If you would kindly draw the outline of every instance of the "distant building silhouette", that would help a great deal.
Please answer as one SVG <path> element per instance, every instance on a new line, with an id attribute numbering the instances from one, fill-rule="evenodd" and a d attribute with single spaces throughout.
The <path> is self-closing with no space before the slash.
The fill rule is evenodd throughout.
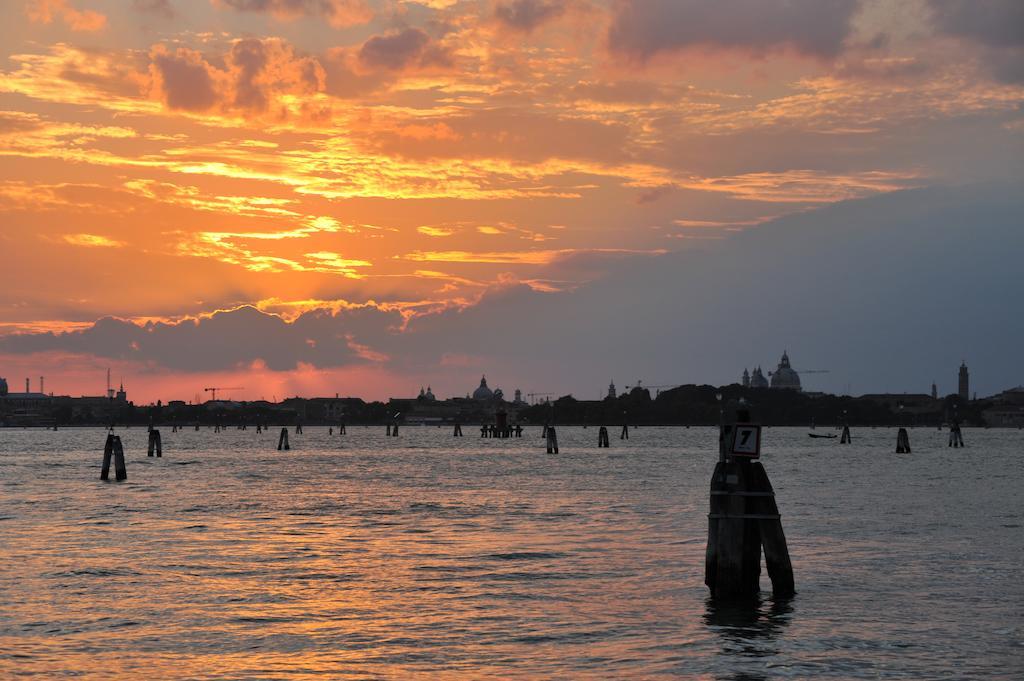
<path id="1" fill-rule="evenodd" d="M 770 387 L 774 389 L 787 389 L 799 391 L 802 389 L 798 373 L 792 369 L 787 352 L 784 352 L 776 370 L 771 375 L 771 380 Z"/>
<path id="2" fill-rule="evenodd" d="M 965 402 L 970 399 L 969 384 L 969 371 L 964 361 L 959 368 L 958 385 L 958 393 L 960 400 Z"/>
<path id="3" fill-rule="evenodd" d="M 745 368 L 742 376 L 741 383 L 744 388 L 748 388 L 751 387 L 751 380 L 750 376 L 749 371 Z"/>
<path id="4" fill-rule="evenodd" d="M 931 392 L 932 398 L 933 400 L 938 399 L 938 392 L 936 383 L 932 382 Z"/>
<path id="5" fill-rule="evenodd" d="M 757 366 L 750 377 L 750 388 L 769 388 L 769 383 L 767 379 L 764 375 L 761 367 Z"/>
<path id="6" fill-rule="evenodd" d="M 613 381 L 609 383 L 607 398 L 612 399 L 617 399 L 617 390 L 615 385 Z"/>

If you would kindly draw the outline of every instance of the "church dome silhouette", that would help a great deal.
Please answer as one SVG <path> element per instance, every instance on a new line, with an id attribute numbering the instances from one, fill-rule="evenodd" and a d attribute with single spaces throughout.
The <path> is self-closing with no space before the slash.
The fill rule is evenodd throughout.
<path id="1" fill-rule="evenodd" d="M 489 400 L 493 398 L 493 392 L 488 388 L 485 376 L 482 376 L 480 385 L 472 394 L 473 399 L 478 400 Z"/>
<path id="2" fill-rule="evenodd" d="M 798 373 L 791 367 L 790 360 L 785 350 L 776 371 L 771 374 L 771 388 L 776 389 L 782 389 L 801 390 L 801 385 Z"/>

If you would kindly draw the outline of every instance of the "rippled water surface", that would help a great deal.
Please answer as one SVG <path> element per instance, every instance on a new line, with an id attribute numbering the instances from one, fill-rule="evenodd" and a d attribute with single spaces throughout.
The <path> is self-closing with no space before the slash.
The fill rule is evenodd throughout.
<path id="1" fill-rule="evenodd" d="M 763 459 L 778 496 L 800 593 L 788 602 L 771 601 L 767 576 L 762 574 L 763 601 L 755 607 L 721 608 L 710 604 L 703 581 L 709 482 L 717 455 L 714 429 L 640 428 L 608 450 L 596 449 L 597 429 L 559 428 L 560 455 L 546 455 L 537 428 L 518 440 L 453 439 L 448 428 L 408 427 L 391 439 L 379 428 L 350 427 L 345 437 L 315 427 L 292 437 L 292 452 L 278 453 L 275 433 L 164 431 L 164 459 L 147 459 L 145 429 L 120 430 L 128 458 L 128 482 L 99 482 L 104 430 L 1 430 L 0 442 L 0 677 L 292 678 L 365 678 L 1024 678 L 1024 433 L 1016 430 L 965 430 L 966 450 L 947 449 L 944 431 L 911 429 L 912 455 L 896 455 L 894 430 L 855 429 L 853 446 L 808 438 L 804 429 L 767 429 Z"/>

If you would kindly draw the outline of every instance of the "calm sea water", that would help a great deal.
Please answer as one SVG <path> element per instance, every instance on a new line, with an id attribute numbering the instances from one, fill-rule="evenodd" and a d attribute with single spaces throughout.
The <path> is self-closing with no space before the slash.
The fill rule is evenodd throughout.
<path id="1" fill-rule="evenodd" d="M 384 437 L 384 428 L 351 427 L 344 437 L 314 427 L 292 437 L 292 452 L 276 452 L 276 431 L 164 432 L 165 458 L 147 459 L 145 429 L 119 430 L 128 454 L 128 482 L 99 483 L 103 430 L 2 430 L 0 439 L 0 677 L 325 679 L 330 678 L 918 678 L 1024 678 L 1024 431 L 965 429 L 966 450 L 947 449 L 945 431 L 911 429 L 912 455 L 895 455 L 893 429 L 855 429 L 852 447 L 808 438 L 806 429 L 767 429 L 763 460 L 776 489 L 795 569 L 798 596 L 787 602 L 772 602 L 767 575 L 762 575 L 763 601 L 755 607 L 719 608 L 709 602 L 703 580 L 709 486 L 718 435 L 709 428 L 643 428 L 599 451 L 596 428 L 559 428 L 561 455 L 546 455 L 536 427 L 519 440 L 452 439 L 448 428 L 405 427 L 398 438 Z"/>

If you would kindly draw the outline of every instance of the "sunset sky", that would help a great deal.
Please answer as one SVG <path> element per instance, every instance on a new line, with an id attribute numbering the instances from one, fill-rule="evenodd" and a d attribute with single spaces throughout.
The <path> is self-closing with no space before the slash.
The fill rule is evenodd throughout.
<path id="1" fill-rule="evenodd" d="M 429 383 L 441 397 L 466 394 L 486 372 L 492 386 L 597 398 L 607 384 L 727 383 L 758 363 L 768 370 L 787 348 L 797 369 L 829 369 L 804 378 L 808 389 L 861 392 L 954 392 L 957 365 L 967 359 L 980 395 L 1022 383 L 1020 299 L 1024 291 L 1024 1 L 992 0 L 4 0 L 0 8 L 0 370 L 14 391 L 46 374 L 48 393 L 101 394 L 108 366 L 136 402 L 195 398 L 206 386 L 240 386 L 236 399 L 309 395 L 411 396 Z"/>

